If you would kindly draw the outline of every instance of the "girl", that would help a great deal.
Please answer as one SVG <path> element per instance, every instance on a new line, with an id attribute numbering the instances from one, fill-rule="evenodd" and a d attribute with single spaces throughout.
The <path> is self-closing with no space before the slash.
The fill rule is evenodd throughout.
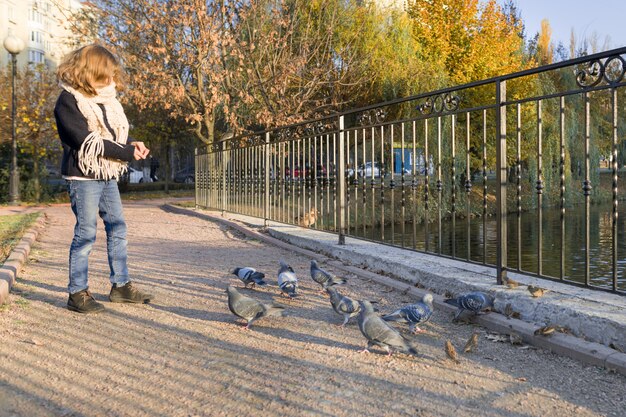
<path id="1" fill-rule="evenodd" d="M 121 105 L 116 97 L 117 90 L 123 88 L 123 74 L 120 64 L 113 54 L 104 47 L 92 44 L 71 52 L 58 67 L 57 78 L 62 89 L 54 110 L 58 133 L 63 145 L 62 174 L 66 180 L 72 209 L 76 219 L 69 257 L 69 289 L 68 309 L 82 313 L 95 313 L 104 310 L 103 305 L 95 301 L 88 288 L 88 258 L 96 238 L 97 215 L 103 219 L 107 237 L 107 250 L 112 288 L 109 296 L 110 302 L 148 303 L 153 296 L 141 292 L 131 283 L 128 276 L 126 228 L 117 181 L 127 169 L 127 162 L 146 158 L 149 151 L 143 143 L 128 138 L 129 125 Z"/>

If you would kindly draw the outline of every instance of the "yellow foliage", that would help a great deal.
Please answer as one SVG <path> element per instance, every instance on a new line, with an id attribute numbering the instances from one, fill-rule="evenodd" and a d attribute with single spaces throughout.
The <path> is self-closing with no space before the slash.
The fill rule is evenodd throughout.
<path id="1" fill-rule="evenodd" d="M 541 29 L 537 41 L 537 46 L 538 56 L 541 65 L 551 64 L 553 60 L 554 51 L 554 47 L 551 42 L 552 29 L 551 28 L 548 20 L 544 18 L 541 22 Z"/>
<path id="2" fill-rule="evenodd" d="M 460 84 L 509 73 L 522 69 L 522 55 L 523 40 L 520 35 L 521 29 L 521 22 L 510 21 L 495 0 L 480 2 L 476 0 L 414 0 L 409 7 L 409 15 L 413 20 L 413 35 L 421 47 L 421 54 L 424 59 L 435 64 L 441 70 L 446 72 L 454 84 Z"/>

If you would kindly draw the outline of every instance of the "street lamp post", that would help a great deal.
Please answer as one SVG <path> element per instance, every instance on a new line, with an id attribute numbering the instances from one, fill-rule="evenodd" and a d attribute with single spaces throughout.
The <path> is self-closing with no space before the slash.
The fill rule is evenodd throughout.
<path id="1" fill-rule="evenodd" d="M 16 91 L 15 84 L 16 76 L 17 56 L 24 48 L 24 43 L 21 39 L 11 35 L 10 35 L 3 41 L 4 48 L 11 54 L 12 62 L 12 150 L 9 183 L 9 203 L 13 205 L 18 205 L 20 200 L 19 189 L 19 175 L 17 163 L 17 151 L 16 128 Z"/>

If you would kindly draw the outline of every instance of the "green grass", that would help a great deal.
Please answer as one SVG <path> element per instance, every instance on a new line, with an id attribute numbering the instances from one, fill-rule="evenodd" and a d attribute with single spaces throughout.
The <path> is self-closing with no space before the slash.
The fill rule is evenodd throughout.
<path id="1" fill-rule="evenodd" d="M 120 184 L 120 194 L 123 201 L 130 201 L 148 199 L 158 199 L 176 197 L 195 197 L 195 189 L 186 187 L 186 189 L 181 188 L 171 189 L 168 194 L 162 188 L 154 189 L 142 187 L 144 184 L 132 184 L 139 187 L 124 187 Z M 67 192 L 59 192 L 46 203 L 69 203 L 69 197 Z M 187 184 L 175 184 L 178 185 L 183 185 L 187 186 Z M 152 185 L 151 183 L 146 185 Z"/>
<path id="2" fill-rule="evenodd" d="M 27 307 L 30 303 L 29 300 L 24 299 L 24 298 L 21 297 L 16 299 L 15 300 L 14 302 L 18 307 L 23 308 Z"/>
<path id="3" fill-rule="evenodd" d="M 15 245 L 17 245 L 25 232 L 37 219 L 41 213 L 30 213 L 28 214 L 24 214 L 0 216 L 0 264 L 2 264 L 6 259 Z"/>
<path id="4" fill-rule="evenodd" d="M 122 200 L 127 201 L 150 199 L 156 199 L 178 197 L 195 197 L 195 190 L 191 189 L 192 190 L 172 190 L 168 193 L 166 193 L 162 190 L 148 191 L 135 191 L 123 193 L 121 195 Z"/>
<path id="5" fill-rule="evenodd" d="M 186 208 L 195 208 L 196 206 L 196 205 L 195 201 L 181 201 L 183 202 L 178 202 L 174 204 L 177 206 L 178 206 Z"/>

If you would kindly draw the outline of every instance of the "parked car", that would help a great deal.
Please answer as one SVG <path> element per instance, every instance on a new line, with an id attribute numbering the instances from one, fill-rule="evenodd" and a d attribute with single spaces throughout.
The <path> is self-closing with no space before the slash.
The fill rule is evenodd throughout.
<path id="1" fill-rule="evenodd" d="M 326 167 L 322 164 L 318 164 L 316 168 L 316 175 L 318 179 L 322 178 L 326 178 L 328 173 Z M 332 176 L 332 171 L 331 174 Z"/>
<path id="2" fill-rule="evenodd" d="M 191 184 L 195 183 L 195 168 L 193 167 L 188 167 L 176 172 L 176 173 L 174 177 L 174 182 Z"/>
<path id="3" fill-rule="evenodd" d="M 66 182 L 62 177 L 60 171 L 58 167 L 46 164 L 45 168 L 46 170 L 46 174 L 45 183 L 53 189 L 61 191 Z"/>
<path id="4" fill-rule="evenodd" d="M 299 166 L 295 166 L 293 170 L 293 178 L 296 179 L 312 179 L 314 175 L 319 180 L 327 178 L 327 171 L 326 167 L 322 164 L 318 164 L 315 170 L 311 169 L 311 167 L 307 165 L 304 167 Z M 286 178 L 291 178 L 292 174 L 291 170 L 288 166 L 285 171 Z"/>
<path id="5" fill-rule="evenodd" d="M 127 172 L 128 178 L 130 183 L 143 183 L 144 181 L 144 175 L 143 171 L 136 169 L 132 167 L 128 167 L 128 174 Z M 148 182 L 152 181 L 148 177 Z"/>
<path id="6" fill-rule="evenodd" d="M 293 170 L 293 173 L 290 167 L 286 167 L 285 172 L 286 179 L 287 178 L 302 179 L 306 178 L 307 175 L 309 175 L 309 167 L 305 167 L 295 166 Z"/>
<path id="7" fill-rule="evenodd" d="M 297 166 L 294 169 L 293 174 L 294 178 L 306 178 L 309 174 L 309 167 L 307 166 L 303 167 Z"/>
<path id="8" fill-rule="evenodd" d="M 363 165 L 360 165 L 357 171 L 358 175 L 360 176 L 364 176 L 368 178 L 372 177 L 372 173 L 374 177 L 380 177 L 381 175 L 381 167 L 380 163 L 376 162 L 375 164 L 372 164 L 372 162 L 367 162 Z"/>

